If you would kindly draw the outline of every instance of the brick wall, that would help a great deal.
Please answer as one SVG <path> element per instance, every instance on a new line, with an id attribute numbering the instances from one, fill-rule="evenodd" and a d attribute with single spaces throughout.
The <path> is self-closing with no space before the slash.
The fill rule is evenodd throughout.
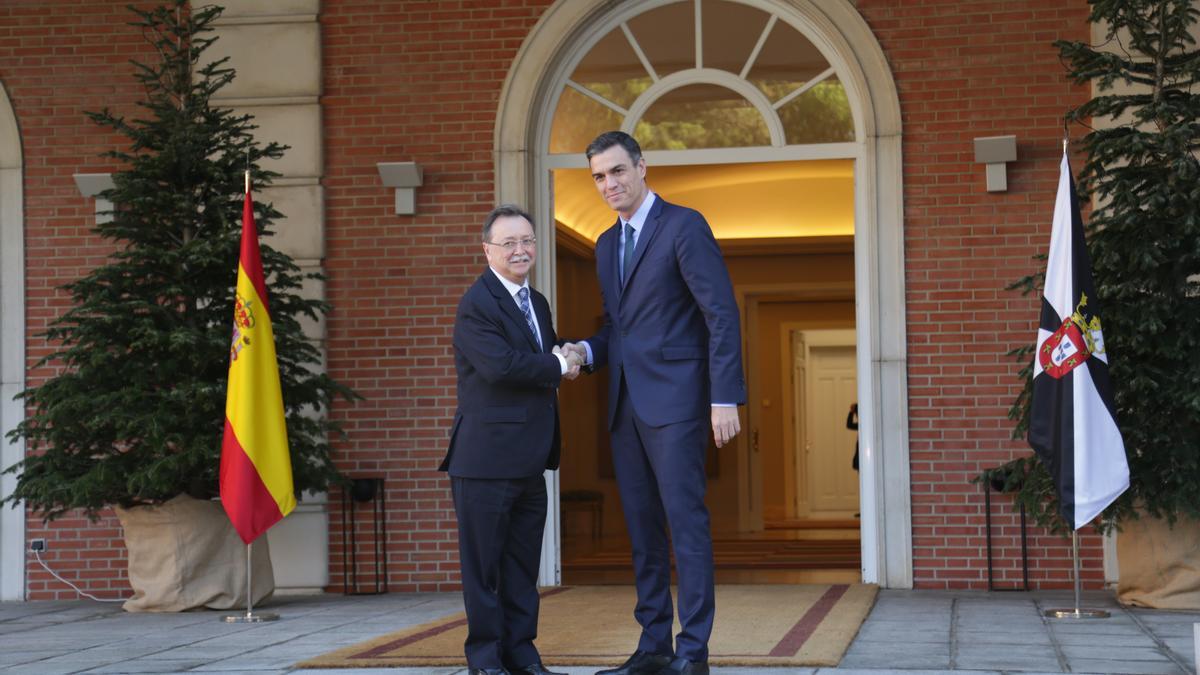
<path id="1" fill-rule="evenodd" d="M 903 120 L 905 246 L 914 568 L 915 585 L 927 588 L 983 588 L 987 583 L 983 495 L 969 480 L 981 471 L 1030 452 L 1025 442 L 1010 440 L 1012 425 L 1006 414 L 1019 391 L 1018 366 L 1004 354 L 1035 339 L 1039 300 L 1004 290 L 1006 285 L 1036 270 L 1032 256 L 1047 251 L 1061 148 L 1063 114 L 1089 97 L 1088 89 L 1069 85 L 1052 43 L 1056 39 L 1089 40 L 1086 3 L 1047 3 L 1036 0 L 927 0 L 920 3 L 862 0 L 856 4 L 884 48 L 899 90 Z M 1070 584 L 1070 543 L 1030 527 L 1030 582 L 1044 587 Z M 1008 497 L 992 501 L 998 579 L 1007 585 L 1020 580 L 1019 523 Z M 1008 192 L 986 193 L 984 166 L 974 162 L 973 138 L 1016 134 L 1019 160 L 1008 165 Z M 1093 587 L 1104 581 L 1099 537 L 1082 537 L 1084 578 Z"/>
<path id="2" fill-rule="evenodd" d="M 68 297 L 56 287 L 76 278 L 102 261 L 107 248 L 91 231 L 95 201 L 81 197 L 72 177 L 72 173 L 109 172 L 115 166 L 97 154 L 123 142 L 121 137 L 106 133 L 90 122 L 83 113 L 107 107 L 132 113 L 139 88 L 130 76 L 129 59 L 147 57 L 146 45 L 138 34 L 125 25 L 130 16 L 123 3 L 70 0 L 37 1 L 9 0 L 0 4 L 0 76 L 15 109 L 23 145 L 24 168 L 26 299 L 27 358 L 30 366 L 49 352 L 48 345 L 34 337 L 68 306 Z M 115 517 L 108 513 L 96 524 L 79 515 L 67 516 L 46 527 L 36 516 L 27 520 L 27 538 L 45 538 L 49 547 L 44 557 L 56 571 L 89 591 L 106 598 L 126 595 L 125 552 Z M 30 599 L 75 598 L 75 593 L 31 561 L 26 568 Z M 48 368 L 38 368 L 27 371 L 27 384 L 36 385 L 53 372 Z"/>
<path id="3" fill-rule="evenodd" d="M 391 591 L 457 589 L 457 562 L 453 511 L 445 478 L 436 472 L 454 405 L 454 371 L 449 345 L 455 302 L 481 269 L 477 230 L 494 197 L 492 142 L 500 88 L 521 43 L 551 0 L 386 3 L 340 0 L 322 6 L 328 279 L 328 369 L 334 377 L 353 386 L 367 400 L 335 409 L 349 435 L 337 444 L 340 466 L 350 474 L 386 478 Z M 918 587 L 982 587 L 986 582 L 982 494 L 969 478 L 1028 449 L 1010 438 L 1006 412 L 1017 391 L 1016 368 L 1002 354 L 1032 339 L 1038 304 L 1003 287 L 1034 268 L 1030 257 L 1047 247 L 1063 113 L 1086 98 L 1087 91 L 1069 86 L 1050 42 L 1058 38 L 1088 39 L 1085 3 L 1063 10 L 1043 2 L 858 0 L 857 6 L 879 37 L 899 86 L 904 119 L 905 207 L 915 579 Z M 88 232 L 93 204 L 78 195 L 70 174 L 113 170 L 96 153 L 121 141 L 91 126 L 82 113 L 105 105 L 131 110 L 138 93 L 126 61 L 144 53 L 144 43 L 128 26 L 123 3 L 11 0 L 0 5 L 0 78 L 13 101 L 24 140 L 29 363 L 47 352 L 35 336 L 66 304 L 55 288 L 100 260 L 103 248 Z M 27 536 L 47 538 L 54 567 L 91 590 L 112 596 L 128 593 L 118 524 L 110 516 L 95 525 L 73 516 L 46 527 L 31 517 Z M 973 163 L 973 137 L 1016 133 L 1020 159 L 1009 166 L 1009 192 L 986 194 L 983 167 Z M 426 169 L 415 216 L 396 216 L 374 166 L 380 161 L 416 161 Z M 1069 579 L 1069 550 L 1059 539 L 1031 530 L 1031 577 L 1041 586 L 1065 586 Z M 1007 585 L 1020 577 L 1016 518 L 1005 497 L 994 503 L 999 578 Z M 28 567 L 30 598 L 76 597 L 32 564 Z M 334 494 L 331 518 L 331 591 L 342 584 L 340 515 Z M 1102 579 L 1098 538 L 1084 538 L 1085 577 L 1093 587 Z M 49 370 L 31 370 L 30 384 L 44 380 Z"/>
<path id="4" fill-rule="evenodd" d="M 517 50 L 548 2 L 492 2 L 403 2 L 381 6 L 378 2 L 325 2 L 322 15 L 328 248 L 328 297 L 335 309 L 329 320 L 328 364 L 331 376 L 351 383 L 368 399 L 343 412 L 349 436 L 342 468 L 352 475 L 377 475 L 386 477 L 391 590 L 426 591 L 457 588 L 457 550 L 454 515 L 446 478 L 435 470 L 445 450 L 447 428 L 455 407 L 455 377 L 451 347 L 452 322 L 458 299 L 483 268 L 478 236 L 483 218 L 494 205 L 493 137 L 500 90 Z M 424 184 L 417 192 L 417 216 L 395 216 L 391 191 L 381 188 L 375 164 L 384 161 L 415 161 L 424 168 Z M 343 570 L 339 514 L 332 517 L 331 584 L 339 589 Z"/>

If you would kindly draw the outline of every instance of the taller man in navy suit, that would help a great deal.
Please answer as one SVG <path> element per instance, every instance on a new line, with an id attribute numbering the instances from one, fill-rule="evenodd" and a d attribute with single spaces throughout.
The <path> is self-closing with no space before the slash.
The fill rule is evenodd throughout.
<path id="1" fill-rule="evenodd" d="M 729 275 L 710 227 L 698 211 L 667 203 L 648 189 L 645 164 L 638 143 L 626 133 L 609 131 L 595 139 L 586 150 L 591 172 L 601 196 L 620 218 L 600 236 L 596 246 L 597 268 L 606 321 L 601 330 L 572 351 L 583 352 L 593 367 L 610 365 L 609 420 L 615 471 L 632 549 L 638 599 L 634 614 L 643 630 L 635 653 L 620 667 L 597 675 L 707 674 L 708 644 L 715 612 L 713 557 L 709 518 L 704 501 L 706 487 L 705 456 L 709 431 L 721 447 L 741 430 L 736 406 L 747 402 L 741 355 L 740 319 Z M 672 608 L 668 529 L 678 571 L 678 610 L 681 629 L 672 644 Z"/>
<path id="2" fill-rule="evenodd" d="M 468 632 L 464 648 L 471 675 L 557 675 L 544 669 L 536 646 L 539 599 L 536 583 L 548 503 L 543 471 L 558 468 L 560 447 L 557 389 L 562 379 L 578 376 L 580 359 L 559 353 L 547 299 L 529 286 L 528 277 L 537 253 L 531 217 L 515 206 L 505 205 L 492 210 L 483 227 L 483 248 L 489 267 L 463 295 L 456 313 L 453 342 L 457 382 L 457 405 L 448 452 L 439 469 L 449 472 L 458 526 L 461 574 Z"/>

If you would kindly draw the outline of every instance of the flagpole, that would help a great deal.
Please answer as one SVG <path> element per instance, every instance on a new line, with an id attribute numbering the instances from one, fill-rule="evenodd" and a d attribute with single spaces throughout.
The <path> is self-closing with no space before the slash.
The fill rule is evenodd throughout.
<path id="1" fill-rule="evenodd" d="M 1108 382 L 1108 362 L 1104 352 L 1099 313 L 1081 213 L 1069 163 L 1069 132 L 1064 124 L 1062 156 L 1051 233 L 1033 373 L 1028 441 L 1051 474 L 1063 519 L 1072 532 L 1072 560 L 1074 608 L 1045 610 L 1045 617 L 1071 619 L 1110 617 L 1106 610 L 1081 609 L 1081 581 L 1078 529 L 1090 523 L 1130 485 L 1126 451 L 1112 412 L 1115 407 L 1107 388 L 1098 386 L 1097 381 Z M 1088 465 L 1105 469 L 1076 475 L 1077 457 L 1086 457 Z M 1086 493 L 1098 498 L 1080 503 L 1075 495 Z M 1075 404 L 1082 399 L 1097 404 Z M 1077 374 L 1071 372 L 1087 363 Z M 1086 436 L 1077 430 L 1088 429 Z"/>
<path id="2" fill-rule="evenodd" d="M 252 543 L 246 543 L 246 614 L 228 614 L 221 617 L 224 623 L 256 623 L 274 621 L 279 619 L 279 615 L 273 612 L 253 614 L 252 558 Z M 244 175 L 244 185 L 245 195 L 249 195 L 251 176 L 249 166 L 249 158 L 247 153 L 247 168 Z"/>
<path id="3" fill-rule="evenodd" d="M 1109 618 L 1110 614 L 1107 610 L 1093 609 L 1081 609 L 1081 587 L 1080 562 L 1077 530 L 1072 532 L 1072 544 L 1074 604 L 1074 609 L 1053 609 L 1047 610 L 1042 614 L 1049 618 L 1072 619 Z"/>
<path id="4" fill-rule="evenodd" d="M 253 597 L 252 576 L 252 544 L 246 544 L 246 614 L 228 614 L 223 616 L 222 621 L 226 623 L 258 623 L 278 620 L 280 615 L 272 612 L 268 613 L 260 612 L 256 615 L 252 610 Z"/>

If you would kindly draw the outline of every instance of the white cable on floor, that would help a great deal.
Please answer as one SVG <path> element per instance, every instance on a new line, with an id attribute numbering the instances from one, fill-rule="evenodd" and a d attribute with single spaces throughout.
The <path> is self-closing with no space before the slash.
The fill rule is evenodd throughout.
<path id="1" fill-rule="evenodd" d="M 38 563 L 56 579 L 74 589 L 77 593 L 95 601 L 104 602 L 125 602 L 128 598 L 107 599 L 99 598 L 81 589 L 52 570 L 40 556 L 40 551 L 34 551 Z"/>

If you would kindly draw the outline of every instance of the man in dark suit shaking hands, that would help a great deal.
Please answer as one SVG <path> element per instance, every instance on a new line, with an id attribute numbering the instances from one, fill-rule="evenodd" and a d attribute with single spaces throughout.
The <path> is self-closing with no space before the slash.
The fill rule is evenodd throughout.
<path id="1" fill-rule="evenodd" d="M 457 406 L 448 451 L 439 469 L 449 472 L 458 526 L 461 572 L 468 629 L 465 651 L 471 675 L 557 675 L 544 668 L 534 642 L 537 632 L 539 598 L 536 584 L 547 509 L 544 470 L 558 468 L 560 445 L 557 392 L 561 379 L 578 376 L 580 361 L 575 354 L 563 355 L 557 344 L 546 297 L 529 287 L 528 276 L 537 255 L 532 219 L 517 206 L 503 205 L 490 212 L 483 229 L 483 248 L 489 266 L 465 293 L 457 309 L 453 341 L 457 383 Z"/>
<path id="2" fill-rule="evenodd" d="M 728 272 L 710 227 L 698 211 L 668 203 L 648 189 L 645 164 L 638 142 L 624 132 L 608 132 L 595 139 L 586 150 L 591 172 L 601 196 L 620 218 L 600 237 L 595 248 L 606 322 L 598 334 L 566 349 L 585 358 L 590 366 L 610 365 L 609 415 L 614 467 L 631 544 L 638 599 L 634 614 L 643 630 L 635 653 L 620 667 L 597 675 L 707 674 L 708 642 L 715 612 L 713 558 L 709 518 L 704 499 L 706 487 L 705 456 L 709 431 L 721 447 L 740 431 L 737 406 L 747 401 L 741 355 L 740 318 Z M 678 571 L 678 611 L 681 629 L 672 644 L 672 608 L 668 529 Z"/>

